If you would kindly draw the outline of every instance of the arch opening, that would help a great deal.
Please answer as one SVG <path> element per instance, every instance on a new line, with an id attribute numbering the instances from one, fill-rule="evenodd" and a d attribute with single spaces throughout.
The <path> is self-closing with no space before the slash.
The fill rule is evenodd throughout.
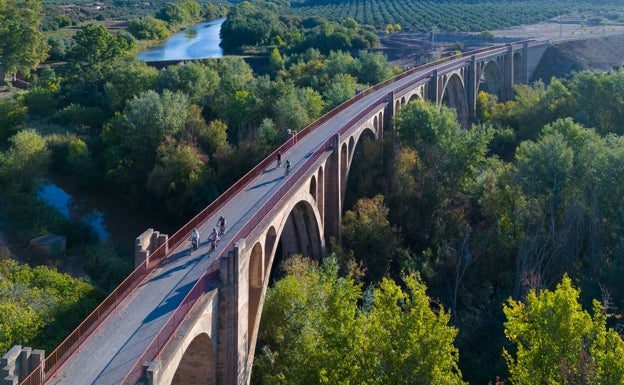
<path id="1" fill-rule="evenodd" d="M 270 282 L 274 282 L 277 279 L 281 278 L 281 273 L 278 268 L 282 261 L 294 254 L 299 254 L 319 260 L 322 255 L 322 245 L 320 229 L 314 210 L 310 203 L 306 201 L 300 201 L 294 206 L 286 220 L 280 236 L 270 269 Z"/>
<path id="2" fill-rule="evenodd" d="M 185 351 L 172 380 L 171 385 L 216 385 L 216 362 L 211 339 L 206 333 L 201 333 L 193 339 Z"/>
<path id="3" fill-rule="evenodd" d="M 444 104 L 451 108 L 455 109 L 457 114 L 457 120 L 463 128 L 469 128 L 469 112 L 466 92 L 462 80 L 458 75 L 454 73 L 449 77 L 441 97 L 442 104 Z"/>

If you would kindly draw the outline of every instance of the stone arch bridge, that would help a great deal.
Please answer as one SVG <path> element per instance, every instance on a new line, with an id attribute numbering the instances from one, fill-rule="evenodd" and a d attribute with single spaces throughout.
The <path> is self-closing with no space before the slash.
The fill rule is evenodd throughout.
<path id="1" fill-rule="evenodd" d="M 461 125 L 467 128 L 475 118 L 477 92 L 484 90 L 504 100 L 511 98 L 514 84 L 527 83 L 547 46 L 546 42 L 530 41 L 483 49 L 415 68 L 362 92 L 295 134 L 279 148 L 283 160 L 289 159 L 294 167 L 288 177 L 275 164 L 275 151 L 171 237 L 149 229 L 137 239 L 136 270 L 55 350 L 43 360 L 43 352 L 15 346 L 3 359 L 3 384 L 129 384 L 169 384 L 244 385 L 249 383 L 264 299 L 274 261 L 294 253 L 317 257 L 323 255 L 328 237 L 339 237 L 345 191 L 356 148 L 364 137 L 381 138 L 390 129 L 395 112 L 415 97 L 456 108 Z M 197 250 L 189 250 L 188 234 L 196 226 L 205 239 L 220 215 L 228 217 L 228 231 L 212 254 L 204 241 Z"/>

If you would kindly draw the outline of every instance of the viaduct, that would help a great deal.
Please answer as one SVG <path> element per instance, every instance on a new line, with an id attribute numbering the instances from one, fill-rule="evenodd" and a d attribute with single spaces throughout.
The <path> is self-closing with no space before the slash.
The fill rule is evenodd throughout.
<path id="1" fill-rule="evenodd" d="M 392 79 L 365 90 L 292 136 L 279 150 L 294 166 L 288 177 L 275 164 L 276 150 L 171 237 L 150 229 L 136 239 L 136 269 L 60 346 L 45 358 L 42 351 L 16 345 L 0 362 L 2 385 L 60 384 L 237 385 L 249 385 L 264 299 L 274 261 L 298 253 L 316 258 L 321 257 L 330 237 L 339 237 L 345 190 L 356 147 L 364 138 L 379 139 L 392 127 L 392 118 L 397 110 L 416 97 L 455 108 L 461 125 L 468 129 L 475 116 L 477 93 L 482 89 L 505 101 L 513 96 L 513 85 L 527 83 L 547 47 L 548 42 L 528 41 L 474 51 L 412 69 Z M 197 226 L 204 239 L 216 223 L 220 214 L 228 218 L 228 231 L 212 254 L 204 241 L 197 250 L 190 250 L 187 239 L 191 230 Z"/>

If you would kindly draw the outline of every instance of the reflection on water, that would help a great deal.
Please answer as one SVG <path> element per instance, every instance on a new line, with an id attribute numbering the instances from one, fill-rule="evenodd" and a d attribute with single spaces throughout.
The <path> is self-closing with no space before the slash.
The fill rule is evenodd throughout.
<path id="1" fill-rule="evenodd" d="M 101 240 L 107 239 L 109 234 L 105 227 L 103 214 L 97 210 L 93 209 L 87 208 L 83 202 L 76 201 L 73 197 L 64 190 L 52 183 L 48 183 L 41 186 L 38 192 L 38 197 L 49 205 L 54 208 L 65 218 L 79 220 L 91 227 Z"/>
<path id="2" fill-rule="evenodd" d="M 144 61 L 186 60 L 192 59 L 211 58 L 219 58 L 223 56 L 223 51 L 219 45 L 221 41 L 220 36 L 220 32 L 221 24 L 225 21 L 225 18 L 202 23 L 190 27 L 170 37 L 166 43 L 161 46 L 151 48 L 138 54 L 138 59 Z"/>

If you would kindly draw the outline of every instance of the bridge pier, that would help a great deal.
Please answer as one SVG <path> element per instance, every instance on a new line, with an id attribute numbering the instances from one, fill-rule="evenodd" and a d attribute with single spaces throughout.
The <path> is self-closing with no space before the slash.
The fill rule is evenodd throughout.
<path id="1" fill-rule="evenodd" d="M 242 287 L 248 285 L 247 274 L 248 267 L 241 265 L 241 256 L 247 252 L 246 240 L 242 239 L 235 243 L 233 250 L 220 258 L 220 275 L 221 283 L 219 290 L 218 310 L 219 314 L 218 323 L 218 331 L 217 384 L 230 385 L 245 385 L 249 384 L 252 363 L 248 358 L 248 348 L 249 332 L 247 323 L 248 315 L 248 287 Z"/>
<path id="2" fill-rule="evenodd" d="M 0 385 L 17 385 L 27 377 L 36 368 L 44 361 L 45 354 L 43 350 L 33 350 L 29 347 L 23 347 L 20 345 L 15 345 L 4 355 L 0 361 Z"/>
<path id="3" fill-rule="evenodd" d="M 341 184 L 342 184 L 341 177 L 340 138 L 339 134 L 332 136 L 331 145 L 333 149 L 329 158 L 326 163 L 326 168 L 324 174 L 325 179 L 324 184 L 324 198 L 323 200 L 325 204 L 323 216 L 324 218 L 324 235 L 327 243 L 330 238 L 334 238 L 340 243 L 341 213 L 342 209 Z"/>

